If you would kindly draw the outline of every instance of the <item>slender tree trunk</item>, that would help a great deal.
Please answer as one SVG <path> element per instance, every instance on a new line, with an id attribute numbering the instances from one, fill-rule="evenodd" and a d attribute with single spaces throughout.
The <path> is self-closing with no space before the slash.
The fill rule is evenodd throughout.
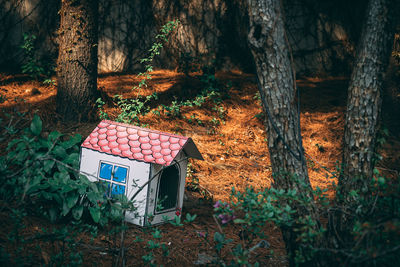
<path id="1" fill-rule="evenodd" d="M 256 67 L 260 93 L 267 119 L 266 129 L 268 137 L 268 145 L 274 180 L 274 186 L 281 189 L 295 189 L 302 194 L 306 194 L 311 200 L 308 207 L 296 207 L 298 217 L 309 216 L 315 222 L 315 228 L 319 227 L 318 219 L 313 201 L 306 163 L 304 159 L 299 123 L 299 115 L 296 96 L 295 79 L 291 62 L 288 44 L 279 0 L 249 0 L 250 31 L 248 37 L 250 47 Z M 294 256 L 300 245 L 298 238 L 300 233 L 294 231 L 290 229 L 281 229 L 290 261 L 290 265 L 294 266 Z M 299 179 L 294 181 L 293 176 Z"/>
<path id="2" fill-rule="evenodd" d="M 57 82 L 58 86 L 57 97 L 57 112 L 67 121 L 87 121 L 95 116 L 95 102 L 98 96 L 97 87 L 97 72 L 98 14 L 98 0 L 62 0 L 61 8 L 60 12 L 61 20 L 59 32 L 59 53 L 57 63 Z"/>
<path id="3" fill-rule="evenodd" d="M 383 76 L 387 67 L 391 51 L 394 34 L 394 28 L 392 24 L 391 7 L 390 6 L 391 0 L 370 0 L 367 10 L 366 21 L 364 24 L 354 67 L 348 91 L 347 108 L 344 133 L 343 172 L 339 180 L 339 185 L 340 191 L 339 198 L 349 198 L 349 191 L 354 190 L 367 191 L 368 184 L 373 174 L 375 155 L 375 143 L 378 130 L 378 125 L 381 106 L 381 92 L 384 80 Z"/>

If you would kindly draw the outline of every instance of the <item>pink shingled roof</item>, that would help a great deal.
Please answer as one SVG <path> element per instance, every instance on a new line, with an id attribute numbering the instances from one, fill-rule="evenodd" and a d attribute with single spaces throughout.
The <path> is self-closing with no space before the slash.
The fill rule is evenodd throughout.
<path id="1" fill-rule="evenodd" d="M 182 136 L 161 132 L 107 120 L 102 120 L 82 144 L 83 147 L 110 154 L 117 156 L 133 159 L 150 163 L 155 163 L 167 166 L 170 165 L 175 157 L 185 145 L 190 138 Z"/>

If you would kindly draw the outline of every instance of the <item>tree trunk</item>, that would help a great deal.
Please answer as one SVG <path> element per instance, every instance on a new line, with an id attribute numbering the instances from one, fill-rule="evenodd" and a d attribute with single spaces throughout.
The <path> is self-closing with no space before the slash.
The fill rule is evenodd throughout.
<path id="1" fill-rule="evenodd" d="M 256 67 L 259 84 L 259 89 L 267 119 L 266 129 L 268 137 L 268 145 L 275 187 L 281 189 L 295 189 L 301 194 L 305 194 L 313 200 L 306 163 L 304 159 L 299 120 L 299 113 L 297 105 L 295 81 L 285 30 L 283 17 L 279 0 L 249 0 L 250 31 L 248 37 L 250 47 Z M 281 229 L 290 261 L 290 265 L 294 266 L 294 256 L 300 245 L 298 238 L 300 233 L 293 231 L 294 227 L 289 229 Z M 316 222 L 315 227 L 319 226 L 314 204 L 311 200 L 308 207 L 296 207 L 298 217 L 309 216 Z M 293 180 L 294 176 L 298 180 Z"/>
<path id="2" fill-rule="evenodd" d="M 381 91 L 383 86 L 384 74 L 389 60 L 394 34 L 394 28 L 392 24 L 390 0 L 370 0 L 367 10 L 366 19 L 363 28 L 356 59 L 348 91 L 347 108 L 344 133 L 343 172 L 339 180 L 339 186 L 340 190 L 339 198 L 349 198 L 349 192 L 352 190 L 359 190 L 366 193 L 368 185 L 373 174 L 374 164 L 376 159 L 375 150 L 375 143 L 378 130 L 378 120 L 381 108 Z"/>
<path id="3" fill-rule="evenodd" d="M 57 83 L 58 87 L 57 96 L 57 112 L 62 116 L 65 121 L 87 121 L 95 117 L 95 102 L 98 96 L 97 85 L 97 69 L 98 17 L 98 0 L 62 0 L 60 14 L 61 18 L 58 41 L 59 45 L 59 53 L 57 63 Z"/>

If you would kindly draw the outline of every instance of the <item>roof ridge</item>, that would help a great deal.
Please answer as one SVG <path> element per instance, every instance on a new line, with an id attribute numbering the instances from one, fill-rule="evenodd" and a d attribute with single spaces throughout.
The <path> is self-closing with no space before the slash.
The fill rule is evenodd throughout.
<path id="1" fill-rule="evenodd" d="M 181 135 L 165 132 L 142 127 L 137 126 L 126 123 L 119 122 L 108 120 L 103 120 L 99 123 L 103 122 L 115 125 L 127 127 L 132 128 L 134 128 L 138 130 L 143 130 L 148 132 L 160 134 L 167 135 L 171 137 L 176 137 L 182 139 L 188 139 L 190 138 L 182 135 Z"/>

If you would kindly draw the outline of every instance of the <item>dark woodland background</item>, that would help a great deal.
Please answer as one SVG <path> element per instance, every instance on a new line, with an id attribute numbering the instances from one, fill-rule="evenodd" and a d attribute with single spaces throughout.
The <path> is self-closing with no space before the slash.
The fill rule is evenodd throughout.
<path id="1" fill-rule="evenodd" d="M 242 1 L 220 0 L 183 0 L 131 1 L 116 0 L 110 1 L 101 0 L 99 18 L 99 72 L 124 72 L 133 71 L 140 67 L 139 62 L 144 52 L 150 47 L 159 28 L 170 20 L 179 19 L 181 24 L 168 46 L 157 59 L 156 66 L 164 68 L 174 68 L 189 57 L 202 59 L 203 63 L 215 63 L 216 68 L 223 69 L 237 68 L 247 72 L 253 72 L 251 55 L 247 46 L 248 15 Z M 367 1 L 330 1 L 292 0 L 283 1 L 288 35 L 295 60 L 296 70 L 299 74 L 310 75 L 338 75 L 349 74 L 351 64 L 359 37 Z M 17 0 L 9 1 L 1 0 L 0 5 L 0 67 L 2 71 L 18 70 L 23 60 L 23 51 L 19 48 L 23 42 L 23 33 L 37 35 L 36 43 L 41 61 L 53 62 L 57 55 L 56 33 L 59 27 L 58 11 L 60 7 L 59 1 L 32 0 L 33 1 Z"/>

